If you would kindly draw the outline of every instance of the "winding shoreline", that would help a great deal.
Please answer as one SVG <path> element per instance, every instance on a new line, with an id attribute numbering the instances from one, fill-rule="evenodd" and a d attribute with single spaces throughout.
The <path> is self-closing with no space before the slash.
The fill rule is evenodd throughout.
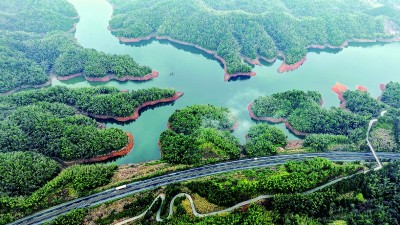
<path id="1" fill-rule="evenodd" d="M 250 102 L 247 107 L 250 117 L 254 120 L 261 121 L 265 121 L 273 123 L 285 123 L 286 128 L 290 130 L 293 133 L 298 136 L 304 136 L 302 137 L 309 135 L 309 133 L 302 132 L 298 130 L 297 130 L 288 122 L 286 118 L 282 118 L 264 117 L 259 117 L 255 115 L 251 108 L 254 102 Z"/>
<path id="2" fill-rule="evenodd" d="M 131 116 L 123 117 L 112 116 L 104 115 L 94 115 L 90 113 L 85 113 L 83 112 L 82 114 L 98 119 L 102 119 L 106 120 L 107 119 L 111 119 L 115 120 L 119 122 L 125 122 L 138 119 L 139 117 L 140 110 L 146 107 L 155 105 L 161 103 L 171 102 L 175 101 L 185 94 L 182 92 L 176 92 L 173 96 L 152 101 L 145 102 L 143 103 L 139 106 L 134 109 L 134 111 Z"/>
<path id="3" fill-rule="evenodd" d="M 59 80 L 64 81 L 75 78 L 81 76 L 83 76 L 87 81 L 98 82 L 107 82 L 111 80 L 115 80 L 123 82 L 126 81 L 145 81 L 153 79 L 159 76 L 159 72 L 154 70 L 152 72 L 142 77 L 137 77 L 129 75 L 125 75 L 124 77 L 118 77 L 113 74 L 112 75 L 108 75 L 104 77 L 88 77 L 83 75 L 85 74 L 81 73 L 78 73 L 65 76 L 57 76 L 58 81 Z"/>
<path id="4" fill-rule="evenodd" d="M 174 43 L 181 44 L 186 46 L 190 46 L 205 52 L 212 55 L 223 64 L 224 70 L 224 80 L 227 81 L 234 77 L 241 76 L 247 76 L 249 77 L 257 75 L 254 71 L 248 72 L 240 72 L 233 74 L 227 74 L 227 68 L 226 61 L 221 57 L 214 51 L 205 48 L 198 45 L 187 42 L 174 39 L 169 36 L 159 36 L 153 33 L 149 35 L 141 37 L 135 38 L 115 37 L 124 43 L 136 43 L 141 41 L 148 40 L 154 38 L 157 40 L 167 40 Z M 280 74 L 281 73 L 297 70 L 301 65 L 303 65 L 307 58 L 306 59 L 307 54 L 302 57 L 298 62 L 291 64 L 286 64 L 284 60 L 285 60 L 285 55 L 279 51 L 277 55 L 270 59 L 263 57 L 258 55 L 255 59 L 251 59 L 245 56 L 241 55 L 240 57 L 248 63 L 253 65 L 257 65 L 261 66 L 260 58 L 265 61 L 271 63 L 275 62 L 279 57 L 284 58 L 282 63 L 277 70 Z M 388 39 L 381 38 L 371 39 L 359 39 L 355 38 L 346 40 L 344 43 L 339 46 L 335 46 L 328 44 L 314 44 L 306 46 L 307 52 L 308 53 L 310 49 L 326 50 L 327 49 L 343 49 L 351 43 L 385 43 L 400 42 L 400 36 L 399 36 Z M 108 26 L 108 30 L 113 31 L 114 29 L 110 26 Z"/>
<path id="5" fill-rule="evenodd" d="M 120 149 L 109 153 L 105 155 L 92 157 L 93 158 L 77 160 L 64 162 L 64 163 L 66 166 L 70 166 L 76 164 L 92 163 L 104 161 L 112 158 L 124 156 L 126 155 L 133 149 L 134 145 L 134 139 L 133 135 L 129 132 L 125 132 L 128 137 L 128 141 L 127 145 Z"/>
<path id="6" fill-rule="evenodd" d="M 52 83 L 51 77 L 49 77 L 49 79 L 46 83 L 37 85 L 23 85 L 14 89 L 10 90 L 9 91 L 0 93 L 0 97 L 3 96 L 9 95 L 14 93 L 20 90 L 31 88 L 36 88 L 34 89 L 42 88 L 48 86 L 50 86 Z"/>
<path id="7" fill-rule="evenodd" d="M 193 47 L 200 50 L 205 52 L 208 54 L 212 55 L 223 64 L 224 70 L 224 81 L 228 81 L 232 78 L 240 76 L 248 76 L 246 77 L 256 76 L 256 73 L 252 71 L 250 72 L 240 72 L 232 74 L 227 73 L 227 67 L 225 59 L 220 56 L 214 51 L 207 49 L 195 44 L 174 39 L 168 36 L 159 36 L 155 34 L 150 34 L 150 35 L 142 37 L 137 38 L 133 38 L 117 37 L 121 42 L 126 43 L 136 43 L 141 41 L 153 39 L 153 38 L 157 40 L 166 40 L 175 43 L 187 46 Z M 111 26 L 108 30 L 112 30 Z"/>

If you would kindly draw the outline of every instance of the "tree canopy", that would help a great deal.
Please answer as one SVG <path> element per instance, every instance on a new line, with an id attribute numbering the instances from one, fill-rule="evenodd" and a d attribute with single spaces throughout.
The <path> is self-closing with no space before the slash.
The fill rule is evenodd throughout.
<path id="1" fill-rule="evenodd" d="M 32 152 L 15 152 L 1 153 L 0 151 L 0 193 L 10 196 L 30 195 L 30 194 L 43 186 L 47 182 L 56 176 L 60 170 L 60 168 L 57 162 L 40 154 Z"/>
<path id="2" fill-rule="evenodd" d="M 259 156 L 274 155 L 278 153 L 278 148 L 285 146 L 287 141 L 287 137 L 282 130 L 276 127 L 271 126 L 267 124 L 258 124 L 251 127 L 248 133 L 248 140 L 245 146 L 246 155 L 251 156 Z"/>
<path id="3" fill-rule="evenodd" d="M 197 164 L 206 160 L 227 159 L 238 158 L 240 154 L 241 150 L 238 139 L 234 136 L 228 130 L 233 128 L 238 119 L 226 108 L 209 105 L 194 105 L 175 111 L 168 120 L 170 129 L 163 132 L 160 136 L 160 145 L 163 159 L 171 163 L 192 164 Z"/>
<path id="4" fill-rule="evenodd" d="M 399 26 L 399 9 L 393 1 L 380 2 L 379 6 L 360 0 L 348 2 L 339 0 L 315 0 L 306 2 L 298 0 L 281 0 L 272 2 L 267 0 L 259 1 L 250 0 L 246 1 L 231 0 L 222 2 L 209 0 L 165 0 L 161 1 L 151 0 L 134 1 L 130 0 L 112 0 L 111 3 L 115 6 L 114 15 L 110 23 L 114 34 L 119 37 L 132 38 L 138 38 L 150 35 L 166 36 L 214 51 L 226 61 L 228 73 L 249 72 L 252 68 L 241 61 L 241 55 L 253 59 L 260 57 L 273 60 L 281 51 L 284 55 L 284 59 L 287 64 L 294 64 L 306 55 L 308 48 L 312 45 L 324 45 L 341 46 L 346 40 L 369 39 L 389 39 L 393 37 L 388 25 L 394 23 L 394 27 Z"/>
<path id="5" fill-rule="evenodd" d="M 108 54 L 92 49 L 86 49 L 79 45 L 73 36 L 72 29 L 79 19 L 75 8 L 65 0 L 57 0 L 53 1 L 47 0 L 41 1 L 29 0 L 23 1 L 9 0 L 5 0 L 0 3 L 0 74 L 0 93 L 4 93 L 10 91 L 21 88 L 34 87 L 38 87 L 46 84 L 49 80 L 49 75 L 54 72 L 59 76 L 65 76 L 80 73 L 87 77 L 104 77 L 110 75 L 114 75 L 117 77 L 129 76 L 136 77 L 142 77 L 152 72 L 150 68 L 146 66 L 139 66 L 129 55 L 120 55 Z"/>

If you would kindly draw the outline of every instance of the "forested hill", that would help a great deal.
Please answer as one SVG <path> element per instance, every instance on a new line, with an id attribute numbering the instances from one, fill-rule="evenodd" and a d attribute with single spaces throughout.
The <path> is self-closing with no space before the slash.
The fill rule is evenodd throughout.
<path id="1" fill-rule="evenodd" d="M 308 47 L 341 46 L 347 40 L 353 41 L 372 40 L 380 39 L 387 40 L 399 35 L 400 15 L 399 4 L 389 0 L 368 1 L 360 0 L 349 1 L 335 0 L 281 0 L 273 1 L 263 0 L 259 1 L 253 0 L 244 1 L 236 0 L 213 1 L 213 0 L 109 0 L 115 5 L 114 15 L 110 23 L 115 35 L 119 37 L 130 38 L 138 38 L 150 35 L 159 36 L 168 36 L 176 40 L 187 42 L 214 51 L 226 61 L 228 74 L 251 71 L 251 67 L 241 61 L 241 55 L 253 59 L 259 58 L 274 59 L 281 52 L 283 53 L 287 64 L 293 64 L 299 61 L 306 55 Z"/>
<path id="2" fill-rule="evenodd" d="M 11 95 L 0 97 L 0 152 L 29 151 L 39 152 L 47 156 L 60 158 L 65 161 L 84 159 L 107 154 L 113 151 L 121 149 L 128 144 L 128 138 L 125 132 L 120 129 L 112 128 L 104 129 L 93 119 L 81 114 L 120 116 L 131 115 L 136 107 L 147 101 L 152 101 L 171 96 L 175 94 L 175 90 L 153 88 L 128 92 L 120 92 L 117 88 L 107 87 L 70 89 L 65 87 L 57 86 L 43 89 L 20 92 Z"/>
<path id="3" fill-rule="evenodd" d="M 87 77 L 104 77 L 108 75 L 114 75 L 117 77 L 122 77 L 127 75 L 135 77 L 142 77 L 152 72 L 150 68 L 138 65 L 131 57 L 107 54 L 90 49 L 85 49 L 77 43 L 73 36 L 74 28 L 75 24 L 79 21 L 79 17 L 74 7 L 65 0 L 40 0 L 42 1 L 28 0 L 21 1 L 13 0 L 2 0 L 0 6 L 0 93 L 4 93 L 21 88 L 30 87 L 38 87 L 42 86 L 48 82 L 50 73 L 55 73 L 60 76 L 64 76 L 79 73 L 81 73 Z"/>

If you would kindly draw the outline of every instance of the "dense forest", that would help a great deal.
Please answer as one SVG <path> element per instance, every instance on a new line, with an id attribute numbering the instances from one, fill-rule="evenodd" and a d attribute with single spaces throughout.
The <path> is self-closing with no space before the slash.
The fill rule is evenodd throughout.
<path id="1" fill-rule="evenodd" d="M 2 75 L 0 78 L 0 93 L 4 93 L 10 91 L 20 88 L 29 87 L 37 87 L 43 85 L 49 81 L 50 74 L 55 74 L 59 76 L 63 76 L 80 73 L 87 77 L 103 77 L 111 74 L 119 77 L 128 76 L 142 77 L 152 72 L 149 67 L 138 65 L 131 57 L 126 55 L 122 56 L 103 53 L 92 49 L 85 49 L 76 42 L 72 33 L 67 31 L 73 31 L 74 24 L 78 22 L 79 18 L 74 7 L 65 0 L 46 1 L 39 1 L 29 0 L 22 2 L 14 0 L 5 0 L 0 3 L 1 10 L 0 15 L 0 71 Z"/>
<path id="2" fill-rule="evenodd" d="M 175 111 L 169 118 L 168 123 L 169 129 L 160 134 L 160 146 L 162 154 L 162 158 L 168 162 L 180 164 L 197 164 L 204 161 L 219 159 L 230 159 L 239 157 L 241 150 L 238 139 L 228 130 L 233 129 L 237 122 L 237 118 L 226 108 L 209 105 L 194 105 Z"/>
<path id="3" fill-rule="evenodd" d="M 10 195 L 3 193 L 0 196 L 0 224 L 5 224 L 32 213 L 89 194 L 94 188 L 108 184 L 118 166 L 110 164 L 103 165 L 99 164 L 93 165 L 79 165 L 70 167 L 64 170 L 56 176 L 54 166 L 49 168 L 40 168 L 43 166 L 43 160 L 50 160 L 42 156 L 25 153 L 14 153 L 12 158 L 21 160 L 20 162 L 14 161 L 18 168 L 23 170 L 24 172 L 14 170 L 16 169 L 5 167 L 9 164 L 8 160 L 0 159 L 0 170 L 1 174 L 8 173 L 6 176 L 14 175 L 14 178 L 7 177 L 15 182 L 29 182 L 36 191 L 32 192 L 32 189 L 25 193 L 19 193 L 22 189 L 13 191 Z M 30 162 L 39 162 L 33 169 L 30 164 L 24 165 L 19 163 Z M 53 174 L 45 174 L 39 172 L 50 172 L 53 171 Z M 29 179 L 32 176 L 32 180 L 25 180 L 25 178 Z M 1 158 L 4 153 L 0 153 Z M 49 178 L 54 178 L 47 182 Z M 47 180 L 40 180 L 41 178 Z M 40 185 L 39 189 L 36 188 Z"/>
<path id="4" fill-rule="evenodd" d="M 333 107 L 330 109 L 326 109 L 320 106 L 322 101 L 320 93 L 310 91 L 306 92 L 295 90 L 275 94 L 268 96 L 263 96 L 256 98 L 251 108 L 252 112 L 258 117 L 284 118 L 295 130 L 305 133 L 328 134 L 342 134 L 349 135 L 354 131 L 367 125 L 367 119 L 365 116 L 352 113 L 342 109 Z"/>
<path id="5" fill-rule="evenodd" d="M 224 175 L 218 175 L 196 181 L 189 182 L 187 186 L 191 191 L 196 193 L 205 198 L 211 203 L 222 206 L 231 206 L 238 203 L 255 197 L 259 195 L 266 194 L 300 193 L 318 186 L 327 182 L 332 178 L 351 174 L 361 169 L 362 165 L 352 164 L 338 165 L 326 159 L 320 158 L 316 158 L 303 161 L 290 161 L 281 166 L 273 169 L 269 168 L 242 171 Z"/>
<path id="6" fill-rule="evenodd" d="M 279 93 L 272 94 L 271 96 L 261 96 L 255 99 L 251 109 L 256 116 L 261 117 L 286 118 L 293 113 L 293 111 L 300 107 L 304 106 L 308 104 L 322 104 L 322 97 L 320 93 L 313 91 L 308 91 L 306 92 L 298 90 L 292 90 Z"/>
<path id="7" fill-rule="evenodd" d="M 356 151 L 370 151 L 365 142 L 368 121 L 373 118 L 378 118 L 377 123 L 372 127 L 370 135 L 370 140 L 375 149 L 379 151 L 383 151 L 398 152 L 400 144 L 399 132 L 400 100 L 400 83 L 391 82 L 387 84 L 380 101 L 371 97 L 369 93 L 357 90 L 356 91 L 348 90 L 341 95 L 341 108 L 333 107 L 329 109 L 322 108 L 319 104 L 322 100 L 319 93 L 310 91 L 306 92 L 294 90 L 274 94 L 270 96 L 261 96 L 255 99 L 250 109 L 256 117 L 255 119 L 262 119 L 266 117 L 270 120 L 278 119 L 289 124 L 295 132 L 299 131 L 307 134 L 304 141 L 303 146 L 306 150 L 317 151 L 329 151 L 333 150 Z M 383 115 L 380 114 L 384 111 L 388 111 Z"/>
<path id="8" fill-rule="evenodd" d="M 86 114 L 97 115 L 105 115 L 119 117 L 131 116 L 136 108 L 145 102 L 159 100 L 157 99 L 172 97 L 176 92 L 172 89 L 165 89 L 155 88 L 141 89 L 133 91 L 121 91 L 117 88 L 105 86 L 86 88 L 69 88 L 62 86 L 56 86 L 44 89 L 19 92 L 12 95 L 0 97 L 0 104 L 5 108 L 11 109 L 40 102 L 57 103 L 62 103 L 72 106 L 81 112 Z M 5 110 L 3 114 L 8 112 L 10 110 Z"/>
<path id="9" fill-rule="evenodd" d="M 10 196 L 28 195 L 34 192 L 59 173 L 60 169 L 58 163 L 50 158 L 34 152 L 9 152 L 7 153 L 0 153 L 0 193 Z"/>
<path id="10" fill-rule="evenodd" d="M 51 103 L 41 102 L 26 106 L 20 107 L 13 111 L 0 122 L 0 152 L 27 151 L 32 151 L 41 153 L 47 156 L 60 158 L 65 161 L 88 158 L 109 153 L 115 150 L 119 150 L 128 143 L 128 138 L 124 131 L 115 128 L 101 129 L 96 121 L 88 117 L 77 114 L 77 111 L 71 107 L 60 103 Z"/>
<path id="11" fill-rule="evenodd" d="M 381 103 L 379 102 L 375 99 L 371 97 L 369 93 L 357 90 L 355 91 L 348 90 L 343 93 L 343 99 L 345 100 L 344 107 L 354 113 L 360 114 L 369 117 L 376 117 L 380 115 L 381 111 L 383 111 L 383 110 L 385 106 Z"/>
<path id="12" fill-rule="evenodd" d="M 379 1 L 380 4 L 361 0 L 346 2 L 338 0 L 332 0 L 295 1 L 281 0 L 272 2 L 267 0 L 259 1 L 244 1 L 233 0 L 218 2 L 210 0 L 192 0 L 188 1 L 176 0 L 152 1 L 113 0 L 109 1 L 115 6 L 114 15 L 110 23 L 116 36 L 127 38 L 138 38 L 150 35 L 167 36 L 177 40 L 187 42 L 214 51 L 226 61 L 228 74 L 250 72 L 252 67 L 242 62 L 241 55 L 254 60 L 259 57 L 266 59 L 274 59 L 282 51 L 286 64 L 293 64 L 301 60 L 307 53 L 307 49 L 313 46 L 341 46 L 346 41 L 369 39 L 389 39 L 393 37 L 393 30 L 399 30 L 400 23 L 399 16 L 400 12 L 395 2 L 391 1 Z"/>
<path id="13" fill-rule="evenodd" d="M 118 89 L 112 87 L 80 88 L 75 89 L 58 86 L 44 89 L 19 92 L 11 95 L 0 97 L 1 114 L 0 131 L 0 152 L 25 151 L 35 151 L 51 157 L 57 157 L 63 160 L 68 160 L 88 158 L 99 155 L 103 155 L 115 150 L 119 150 L 128 143 L 128 137 L 122 130 L 114 128 L 104 129 L 94 120 L 82 114 L 95 115 L 124 116 L 130 116 L 136 107 L 145 102 L 170 97 L 175 94 L 175 90 L 153 88 L 121 93 Z"/>
<path id="14" fill-rule="evenodd" d="M 276 127 L 265 124 L 258 124 L 251 127 L 248 133 L 247 138 L 247 142 L 245 146 L 246 156 L 262 156 L 273 155 L 278 154 L 278 149 L 284 147 L 287 142 L 287 137 L 282 130 Z"/>
<path id="15" fill-rule="evenodd" d="M 229 173 L 198 179 L 188 182 L 170 185 L 163 188 L 129 197 L 130 202 L 122 200 L 91 208 L 87 210 L 78 210 L 57 219 L 56 221 L 66 221 L 70 224 L 82 224 L 82 221 L 95 221 L 95 224 L 110 224 L 123 218 L 129 218 L 140 214 L 149 206 L 156 195 L 162 191 L 166 196 L 166 201 L 161 207 L 161 217 L 165 220 L 161 223 L 155 221 L 155 214 L 160 204 L 155 204 L 143 219 L 139 220 L 135 224 L 196 224 L 200 225 L 213 224 L 307 224 L 313 225 L 328 224 L 346 224 L 350 225 L 379 224 L 396 224 L 400 222 L 399 214 L 400 162 L 393 162 L 385 165 L 383 169 L 376 171 L 372 170 L 366 173 L 359 173 L 348 179 L 343 180 L 310 193 L 304 192 L 338 177 L 353 174 L 361 169 L 365 168 L 362 164 L 354 163 L 333 163 L 325 159 L 315 158 L 300 162 L 290 161 L 283 165 L 271 168 L 255 169 Z M 274 194 L 272 198 L 248 205 L 228 213 L 200 218 L 192 215 L 189 201 L 184 198 L 176 199 L 173 208 L 174 214 L 171 218 L 166 219 L 170 202 L 173 196 L 182 192 L 189 193 L 193 198 L 197 211 L 204 213 L 222 209 L 261 194 Z M 75 215 L 82 219 L 73 223 L 75 217 L 70 215 Z"/>
<path id="16" fill-rule="evenodd" d="M 381 99 L 382 102 L 387 104 L 388 105 L 398 109 L 400 108 L 400 83 L 396 82 L 388 82 L 390 83 L 386 84 L 385 89 L 382 94 Z"/>

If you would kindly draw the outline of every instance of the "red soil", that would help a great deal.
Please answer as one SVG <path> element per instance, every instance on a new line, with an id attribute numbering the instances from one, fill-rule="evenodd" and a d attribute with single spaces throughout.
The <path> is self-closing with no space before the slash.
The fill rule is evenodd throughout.
<path id="1" fill-rule="evenodd" d="M 377 97 L 377 100 L 380 101 L 381 101 L 381 100 L 383 93 L 386 89 L 386 84 L 381 83 L 379 86 L 380 86 L 380 90 L 382 91 L 381 95 Z"/>
<path id="2" fill-rule="evenodd" d="M 87 114 L 91 117 L 99 119 L 113 119 L 120 122 L 124 122 L 138 119 L 140 115 L 139 116 L 139 111 L 143 108 L 161 103 L 170 102 L 174 101 L 180 98 L 184 93 L 182 92 L 176 92 L 173 96 L 166 98 L 162 98 L 157 100 L 146 102 L 142 104 L 134 110 L 133 114 L 131 116 L 125 117 L 120 117 L 104 115 L 97 115 Z"/>
<path id="3" fill-rule="evenodd" d="M 380 90 L 383 91 L 387 90 L 386 89 L 386 84 L 383 84 L 383 83 L 378 86 L 380 86 Z"/>
<path id="4" fill-rule="evenodd" d="M 343 93 L 347 90 L 349 89 L 345 86 L 337 82 L 331 89 L 332 91 L 338 95 L 338 99 L 341 101 L 345 101 L 343 97 Z"/>
<path id="5" fill-rule="evenodd" d="M 224 68 L 224 80 L 227 81 L 231 79 L 232 77 L 241 76 L 255 76 L 256 74 L 255 72 L 243 73 L 228 74 L 227 72 L 227 68 L 226 61 L 214 51 L 207 49 L 204 48 L 200 46 L 186 42 L 177 40 L 172 38 L 168 36 L 157 36 L 156 34 L 152 34 L 147 36 L 136 38 L 131 38 L 117 37 L 121 42 L 128 43 L 134 43 L 139 42 L 145 40 L 149 40 L 153 38 L 154 38 L 158 40 L 166 40 L 183 45 L 194 47 L 207 53 L 212 55 L 222 63 Z"/>
<path id="6" fill-rule="evenodd" d="M 293 127 L 287 120 L 285 123 L 286 128 L 288 129 L 296 135 L 299 136 L 306 136 L 310 134 L 308 133 L 302 132 L 295 129 Z"/>
<path id="7" fill-rule="evenodd" d="M 247 58 L 249 57 L 242 56 L 247 62 L 253 65 L 256 65 L 261 66 L 262 64 L 260 62 L 258 56 L 257 58 L 252 60 L 253 59 Z"/>
<path id="8" fill-rule="evenodd" d="M 63 81 L 75 78 L 76 77 L 81 76 L 84 74 L 82 73 L 75 73 L 77 74 L 73 74 L 65 76 L 57 76 L 57 79 Z"/>
<path id="9" fill-rule="evenodd" d="M 301 140 L 289 140 L 284 148 L 287 149 L 298 149 L 302 148 L 302 143 L 305 141 Z"/>
<path id="10" fill-rule="evenodd" d="M 128 75 L 126 75 L 123 77 L 117 77 L 114 75 L 110 75 L 103 77 L 89 77 L 85 76 L 85 79 L 89 81 L 102 82 L 107 82 L 113 79 L 115 80 L 122 81 L 146 81 L 155 78 L 159 76 L 159 72 L 155 71 L 152 71 L 152 73 L 150 73 L 142 77 L 136 77 Z M 62 80 L 68 80 L 83 75 L 83 73 L 76 73 L 78 74 L 73 74 L 66 76 L 57 76 L 57 79 Z"/>
<path id="11" fill-rule="evenodd" d="M 331 89 L 333 92 L 337 94 L 338 98 L 340 101 L 340 106 L 342 109 L 346 109 L 346 101 L 343 97 L 343 93 L 347 90 L 348 90 L 348 88 L 342 84 L 341 84 L 337 82 Z"/>
<path id="12" fill-rule="evenodd" d="M 357 90 L 365 92 L 368 92 L 368 90 L 365 86 L 357 85 L 356 88 Z"/>
<path id="13" fill-rule="evenodd" d="M 359 39 L 355 38 L 347 40 L 341 45 L 339 46 L 334 46 L 329 44 L 321 45 L 310 45 L 306 47 L 308 48 L 321 49 L 321 50 L 329 48 L 330 49 L 342 49 L 348 46 L 350 42 L 351 43 L 367 43 L 384 42 L 388 42 L 386 43 L 392 42 L 396 42 L 400 41 L 400 37 L 393 37 L 395 38 L 387 39 L 380 38 L 376 39 Z"/>
<path id="14" fill-rule="evenodd" d="M 112 158 L 124 156 L 126 155 L 133 149 L 134 145 L 134 138 L 132 134 L 128 132 L 126 132 L 126 133 L 128 137 L 128 141 L 127 145 L 122 148 L 121 149 L 110 153 L 106 155 L 93 157 L 93 158 L 79 160 L 64 162 L 64 164 L 70 166 L 74 164 L 78 164 L 89 163 L 99 162 L 107 160 Z"/>
<path id="15" fill-rule="evenodd" d="M 293 64 L 289 65 L 283 62 L 281 66 L 278 68 L 278 72 L 281 73 L 292 71 L 298 68 L 306 61 L 306 57 L 303 57 L 301 60 Z"/>
<path id="16" fill-rule="evenodd" d="M 302 132 L 295 129 L 293 127 L 287 120 L 286 118 L 281 118 L 263 117 L 257 117 L 253 112 L 251 109 L 253 102 L 251 102 L 248 106 L 248 111 L 251 118 L 255 120 L 263 121 L 267 121 L 273 123 L 280 123 L 284 122 L 286 127 L 294 133 L 295 135 L 300 136 L 307 136 L 308 134 L 309 133 Z"/>
<path id="17" fill-rule="evenodd" d="M 249 73 L 227 74 L 226 64 L 225 60 L 218 56 L 214 51 L 206 49 L 200 46 L 186 42 L 177 40 L 172 38 L 168 36 L 158 36 L 154 33 L 143 37 L 134 38 L 116 37 L 122 42 L 128 43 L 132 43 L 139 42 L 145 40 L 149 40 L 152 38 L 166 40 L 180 44 L 194 47 L 201 50 L 205 51 L 206 53 L 214 55 L 214 57 L 221 61 L 224 66 L 225 75 L 224 76 L 224 80 L 226 81 L 233 77 L 238 76 L 255 76 L 255 73 Z M 332 49 L 342 49 L 348 46 L 350 42 L 364 43 L 383 42 L 396 42 L 400 41 L 400 36 L 389 39 L 385 39 L 381 38 L 375 39 L 357 39 L 355 38 L 347 40 L 340 46 L 335 46 L 328 44 L 320 45 L 316 44 L 307 46 L 308 49 L 313 48 L 322 50 L 327 48 Z M 303 57 L 302 59 L 295 63 L 291 65 L 284 63 L 278 68 L 278 72 L 282 73 L 285 72 L 292 71 L 298 68 L 306 61 L 306 57 Z M 255 65 L 261 65 L 259 58 L 271 63 L 275 61 L 277 57 L 270 59 L 260 56 L 259 55 L 256 59 L 252 60 L 247 57 L 242 57 L 249 63 Z M 279 52 L 279 56 L 285 58 L 283 53 Z M 111 31 L 113 30 L 110 26 L 108 29 Z"/>

